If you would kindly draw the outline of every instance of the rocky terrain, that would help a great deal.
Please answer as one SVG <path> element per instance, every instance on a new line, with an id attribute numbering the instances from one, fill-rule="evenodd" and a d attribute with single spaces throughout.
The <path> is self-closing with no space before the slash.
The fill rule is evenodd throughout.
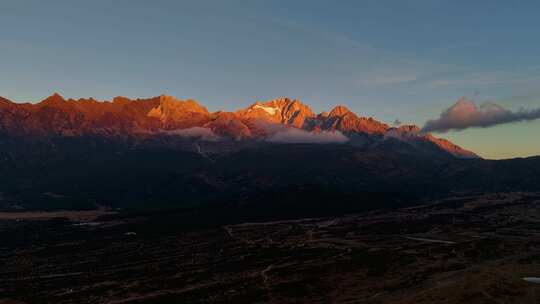
<path id="1" fill-rule="evenodd" d="M 388 209 L 341 216 L 251 223 L 227 222 L 218 223 L 201 221 L 196 225 L 182 225 L 195 215 L 180 212 L 170 213 L 107 214 L 93 219 L 0 219 L 0 302 L 9 303 L 538 303 L 540 299 L 540 285 L 524 281 L 524 277 L 540 277 L 539 209 L 540 194 L 515 192 L 456 196 L 419 203 L 414 207 Z M 201 213 L 197 219 L 209 218 Z"/>

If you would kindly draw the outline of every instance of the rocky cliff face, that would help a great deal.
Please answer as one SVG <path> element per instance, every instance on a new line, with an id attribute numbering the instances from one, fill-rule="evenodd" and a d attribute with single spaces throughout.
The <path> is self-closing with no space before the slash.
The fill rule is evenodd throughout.
<path id="1" fill-rule="evenodd" d="M 332 130 L 337 130 L 345 132 L 351 132 L 371 134 L 384 134 L 389 128 L 389 126 L 373 119 L 374 118 L 359 117 L 353 112 L 343 105 L 338 105 L 332 109 L 330 113 L 326 116 L 319 116 L 321 117 L 323 129 Z"/>
<path id="2" fill-rule="evenodd" d="M 243 120 L 254 121 L 264 121 L 269 123 L 278 124 L 299 128 L 303 128 L 306 120 L 315 117 L 315 115 L 309 107 L 309 106 L 302 104 L 299 100 L 286 98 L 281 98 L 265 102 L 257 102 L 245 109 L 241 109 L 235 113 Z"/>
<path id="3" fill-rule="evenodd" d="M 208 122 L 210 119 L 208 110 L 204 107 L 200 105 L 195 101 L 190 99 L 186 100 L 179 100 L 173 97 L 163 95 L 156 98 L 158 105 L 150 110 L 147 114 L 147 117 L 159 119 L 163 128 L 168 130 L 171 129 L 180 129 L 200 126 Z"/>
<path id="4" fill-rule="evenodd" d="M 57 93 L 38 103 L 14 103 L 4 98 L 0 98 L 0 133 L 5 136 L 25 138 L 95 136 L 111 138 L 147 138 L 164 134 L 171 135 L 195 137 L 199 134 L 205 134 L 200 137 L 217 139 L 238 141 L 243 140 L 263 141 L 277 132 L 285 130 L 317 134 L 324 132 L 339 132 L 351 138 L 363 138 L 365 142 L 380 142 L 389 139 L 401 142 L 426 151 L 446 153 L 458 157 L 478 157 L 473 153 L 463 149 L 446 140 L 437 138 L 429 134 L 422 134 L 417 126 L 405 126 L 398 128 L 393 128 L 372 118 L 361 117 L 342 105 L 336 106 L 328 113 L 315 114 L 308 106 L 295 99 L 281 98 L 264 102 L 257 102 L 244 109 L 233 112 L 220 112 L 211 113 L 203 106 L 192 100 L 180 100 L 170 96 L 159 96 L 154 98 L 133 100 L 123 97 L 117 97 L 110 101 L 99 102 L 94 99 L 65 99 Z"/>

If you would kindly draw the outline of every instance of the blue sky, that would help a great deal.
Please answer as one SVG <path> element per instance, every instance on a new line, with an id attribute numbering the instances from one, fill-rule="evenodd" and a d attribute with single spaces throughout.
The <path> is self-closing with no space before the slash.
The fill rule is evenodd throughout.
<path id="1" fill-rule="evenodd" d="M 15 101 L 37 101 L 57 91 L 67 97 L 91 97 L 108 100 L 115 96 L 146 97 L 164 93 L 182 98 L 195 98 L 213 110 L 234 110 L 255 101 L 284 96 L 299 98 L 318 111 L 326 110 L 338 103 L 346 105 L 359 114 L 390 122 L 397 118 L 404 122 L 421 125 L 465 95 L 480 101 L 493 100 L 511 109 L 540 107 L 540 20 L 537 16 L 540 6 L 537 1 L 443 1 L 437 0 L 397 1 L 257 1 L 141 1 L 54 1 L 7 0 L 0 3 L 0 95 Z M 540 122 L 535 121 L 448 133 L 443 136 L 488 158 L 502 158 L 540 154 Z"/>

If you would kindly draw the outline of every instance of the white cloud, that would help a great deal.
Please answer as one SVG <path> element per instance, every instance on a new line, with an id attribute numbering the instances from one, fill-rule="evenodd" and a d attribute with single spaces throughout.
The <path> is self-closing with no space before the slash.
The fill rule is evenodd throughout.
<path id="1" fill-rule="evenodd" d="M 286 128 L 275 133 L 271 135 L 266 140 L 270 142 L 283 143 L 314 143 L 318 144 L 333 143 L 345 143 L 349 139 L 339 131 L 329 131 L 311 132 L 299 129 L 293 128 Z"/>
<path id="2" fill-rule="evenodd" d="M 485 128 L 501 124 L 523 121 L 535 120 L 540 118 L 540 108 L 531 110 L 521 109 L 517 111 L 511 111 L 493 102 L 486 102 L 478 106 L 472 101 L 462 97 L 460 100 L 440 114 L 439 118 L 427 122 L 421 131 L 428 132 L 446 132 L 450 130 L 461 130 L 473 127 L 481 127 Z"/>
<path id="3" fill-rule="evenodd" d="M 218 141 L 222 138 L 221 137 L 215 134 L 212 130 L 208 128 L 198 127 L 194 127 L 190 128 L 184 129 L 169 130 L 165 131 L 165 133 L 170 135 L 174 135 L 187 138 L 198 138 L 204 141 Z"/>

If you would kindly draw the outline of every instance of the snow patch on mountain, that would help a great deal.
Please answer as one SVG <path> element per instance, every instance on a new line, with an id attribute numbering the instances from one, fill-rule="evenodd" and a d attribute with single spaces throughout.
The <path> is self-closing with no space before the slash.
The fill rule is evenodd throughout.
<path id="1" fill-rule="evenodd" d="M 256 104 L 258 105 L 254 105 L 253 108 L 256 109 L 258 108 L 263 110 L 269 114 L 273 116 L 274 115 L 278 112 L 280 111 L 280 109 L 276 107 L 269 107 Z"/>

